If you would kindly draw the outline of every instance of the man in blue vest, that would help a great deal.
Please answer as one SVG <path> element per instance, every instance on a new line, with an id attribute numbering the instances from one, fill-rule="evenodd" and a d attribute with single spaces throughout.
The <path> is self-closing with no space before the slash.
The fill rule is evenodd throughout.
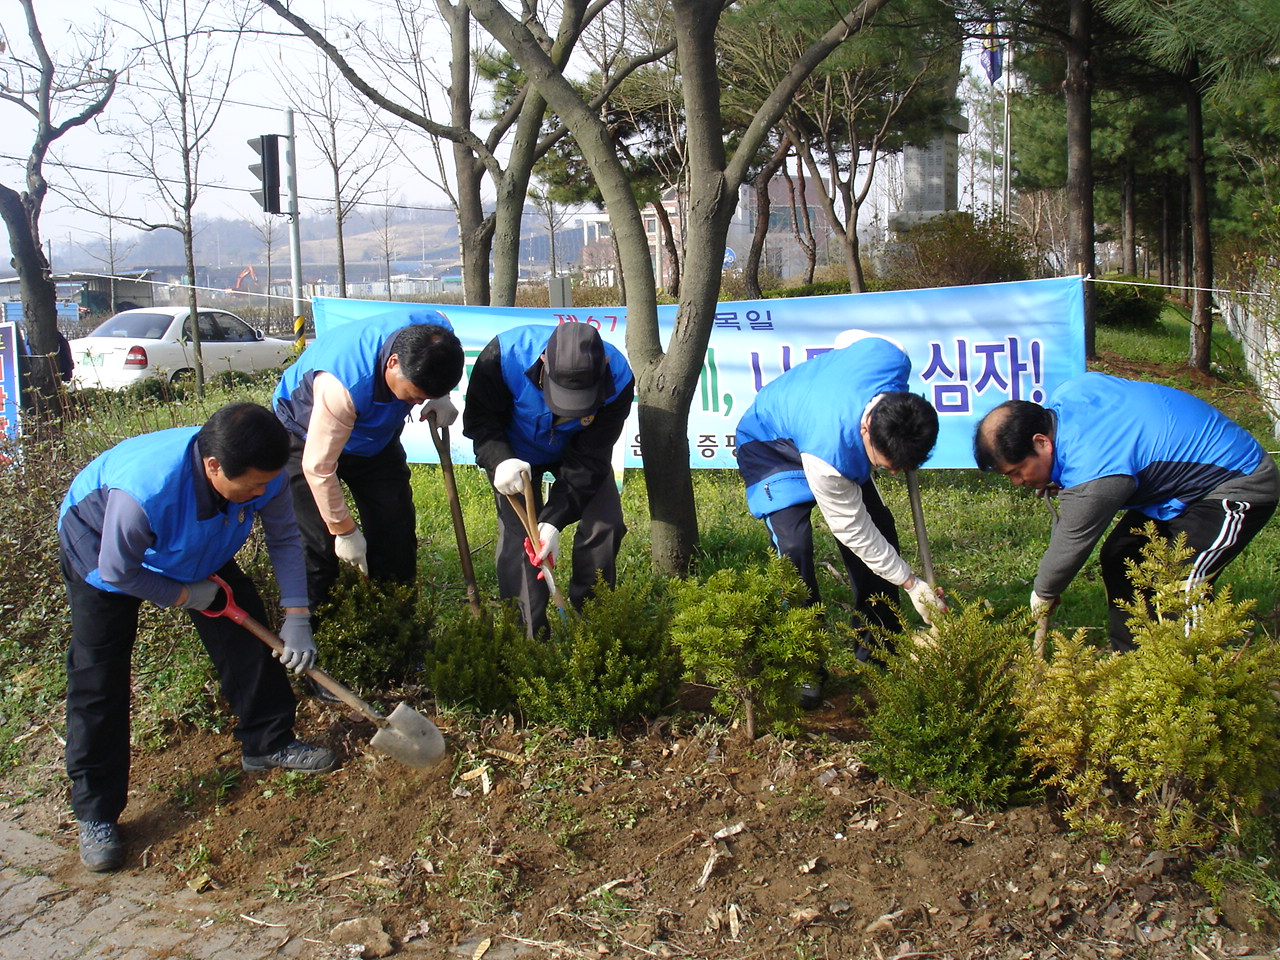
<path id="1" fill-rule="evenodd" d="M 309 591 L 313 604 L 325 600 L 338 574 L 338 560 L 349 561 L 370 577 L 407 584 L 417 580 L 417 532 L 409 469 L 400 436 L 411 407 L 424 402 L 421 418 L 433 413 L 440 426 L 452 423 L 458 412 L 447 396 L 462 378 L 463 350 L 447 319 L 437 310 L 421 309 L 407 318 L 402 310 L 335 327 L 313 342 L 285 372 L 272 398 L 276 414 L 293 437 L 288 468 L 306 559 Z M 361 519 L 358 526 L 347 506 L 341 484 L 346 483 Z"/>
<path id="2" fill-rule="evenodd" d="M 1149 520 L 1170 541 L 1182 532 L 1194 554 L 1186 583 L 1213 582 L 1227 563 L 1240 553 L 1271 516 L 1280 497 L 1280 471 L 1253 436 L 1209 404 L 1174 388 L 1087 372 L 1061 383 L 1044 406 L 1027 401 L 1008 401 L 991 410 L 975 429 L 974 454 L 979 468 L 1003 473 L 1015 485 L 1032 487 L 1040 495 L 1057 495 L 1059 506 L 1048 547 L 1039 564 L 1030 599 L 1033 615 L 1043 616 L 1053 608 L 1118 511 L 1126 511 L 1101 547 L 1100 561 L 1109 607 L 1109 635 L 1113 651 L 1135 649 L 1127 614 L 1116 605 L 1135 596 L 1125 563 L 1139 558 L 1146 540 L 1139 531 Z"/>
<path id="3" fill-rule="evenodd" d="M 817 505 L 835 538 L 855 595 L 855 611 L 862 631 L 857 653 L 860 660 L 872 659 L 874 642 L 864 627 L 877 626 L 897 633 L 902 627 L 895 609 L 902 586 L 926 623 L 942 605 L 939 595 L 899 555 L 895 522 L 871 479 L 874 467 L 896 472 L 918 467 L 931 453 L 939 431 L 937 413 L 923 397 L 907 392 L 911 361 L 900 347 L 884 338 L 867 335 L 797 365 L 763 387 L 738 424 L 736 439 L 738 468 L 746 484 L 749 511 L 765 522 L 778 553 L 793 562 L 814 603 L 820 599 L 815 566 L 811 511 Z M 820 684 L 814 683 L 801 692 L 801 705 L 811 710 L 822 704 Z"/>
<path id="4" fill-rule="evenodd" d="M 609 585 L 616 583 L 616 558 L 626 529 L 611 464 L 611 453 L 623 429 L 634 397 L 634 378 L 625 357 L 589 324 L 572 322 L 554 326 L 521 326 L 498 335 L 480 353 L 469 379 L 463 416 L 464 434 L 473 440 L 477 463 L 488 471 L 495 488 L 499 521 L 497 568 L 500 597 L 516 599 L 530 637 L 545 631 L 548 588 L 538 572 L 543 562 L 558 558 L 561 530 L 576 521 L 569 600 L 577 608 L 590 595 L 599 571 Z M 540 544 L 527 544 L 525 529 L 505 495 L 524 496 L 523 474 L 531 476 L 538 513 Z M 543 473 L 550 472 L 555 480 L 544 507 L 541 501 Z"/>
<path id="5" fill-rule="evenodd" d="M 284 471 L 289 437 L 271 412 L 256 404 L 242 403 L 222 407 L 202 427 L 176 428 L 130 438 L 99 456 L 77 475 L 62 503 L 59 526 L 62 572 L 70 599 L 72 635 L 67 655 L 67 769 L 72 783 L 71 804 L 78 820 L 81 861 L 94 872 L 116 870 L 125 859 L 116 821 L 126 805 L 130 751 L 130 664 L 141 602 L 186 608 L 218 672 L 223 693 L 238 719 L 234 734 L 241 744 L 245 770 L 290 769 L 322 774 L 337 765 L 335 752 L 294 738 L 295 699 L 284 668 L 301 672 L 315 663 L 302 552 Z M 251 532 L 255 517 L 260 518 L 281 595 L 284 650 L 277 663 L 267 645 L 229 619 L 196 614 L 223 606 L 213 574 L 227 582 L 238 604 L 256 619 L 266 620 L 264 607 L 254 585 L 233 560 Z"/>

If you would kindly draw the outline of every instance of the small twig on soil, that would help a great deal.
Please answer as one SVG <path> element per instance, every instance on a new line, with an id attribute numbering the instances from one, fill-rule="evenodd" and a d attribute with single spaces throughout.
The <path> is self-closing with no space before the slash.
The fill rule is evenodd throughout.
<path id="1" fill-rule="evenodd" d="M 269 927 L 283 927 L 287 926 L 286 924 L 276 923 L 261 920 L 247 914 L 241 913 L 239 915 L 241 919 L 256 924 Z"/>
<path id="2" fill-rule="evenodd" d="M 556 942 L 540 941 L 516 936 L 509 934 L 498 934 L 504 938 L 517 943 L 549 950 L 555 955 L 577 956 L 591 960 L 598 960 L 598 954 L 594 952 L 588 953 L 577 948 L 572 947 L 561 941 Z"/>
<path id="3" fill-rule="evenodd" d="M 653 858 L 654 862 L 658 861 L 664 856 L 680 847 L 705 841 L 707 838 L 704 832 L 695 830 L 687 837 L 682 839 L 662 850 Z"/>

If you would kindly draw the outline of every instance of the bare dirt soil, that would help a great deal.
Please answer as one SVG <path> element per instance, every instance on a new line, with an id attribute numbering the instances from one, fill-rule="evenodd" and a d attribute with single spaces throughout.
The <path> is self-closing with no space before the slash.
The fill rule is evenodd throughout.
<path id="1" fill-rule="evenodd" d="M 556 731 L 522 729 L 510 720 L 440 720 L 452 746 L 449 759 L 434 772 L 414 772 L 366 750 L 372 727 L 340 708 L 308 699 L 301 707 L 299 731 L 339 749 L 345 765 L 325 778 L 240 772 L 238 750 L 229 734 L 178 730 L 169 749 L 135 758 L 132 799 L 121 826 L 131 850 L 125 871 L 158 871 L 243 915 L 290 923 L 318 958 L 360 955 L 334 943 L 334 924 L 359 917 L 381 921 L 397 954 L 434 957 L 909 958 L 1274 957 L 1280 934 L 1271 917 L 1244 896 L 1230 896 L 1217 908 L 1190 878 L 1188 861 L 1124 838 L 1110 842 L 1070 835 L 1047 802 L 995 813 L 943 807 L 891 788 L 858 761 L 861 701 L 845 695 L 805 720 L 806 736 L 794 741 L 765 737 L 753 743 L 696 714 L 613 739 L 574 738 Z M 25 805 L 24 826 L 66 839 L 68 884 L 80 874 L 62 785 Z M 59 778 L 56 739 L 36 736 L 43 762 L 49 778 Z"/>

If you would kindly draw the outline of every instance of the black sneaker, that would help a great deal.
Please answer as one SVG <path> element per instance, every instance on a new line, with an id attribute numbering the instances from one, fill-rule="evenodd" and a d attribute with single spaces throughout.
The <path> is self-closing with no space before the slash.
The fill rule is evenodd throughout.
<path id="1" fill-rule="evenodd" d="M 242 755 L 242 768 L 247 771 L 266 771 L 277 767 L 311 773 L 328 773 L 338 765 L 338 755 L 327 747 L 310 745 L 295 739 L 280 749 L 270 754 L 259 756 Z"/>
<path id="2" fill-rule="evenodd" d="M 796 695 L 798 703 L 802 710 L 811 711 L 821 708 L 824 702 L 822 685 L 817 679 L 800 684 L 796 689 Z"/>
<path id="3" fill-rule="evenodd" d="M 79 821 L 79 853 L 82 864 L 93 872 L 108 872 L 117 870 L 122 866 L 125 858 L 125 848 L 120 838 L 117 826 L 114 822 L 102 821 Z"/>

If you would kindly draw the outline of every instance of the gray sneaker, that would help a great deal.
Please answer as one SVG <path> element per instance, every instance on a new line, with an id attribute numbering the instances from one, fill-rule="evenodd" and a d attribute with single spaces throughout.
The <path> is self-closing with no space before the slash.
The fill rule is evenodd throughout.
<path id="1" fill-rule="evenodd" d="M 120 839 L 117 826 L 114 822 L 102 821 L 79 821 L 79 853 L 82 864 L 93 872 L 109 872 L 119 869 L 123 864 L 125 857 L 125 848 Z"/>
<path id="2" fill-rule="evenodd" d="M 242 768 L 247 771 L 266 771 L 277 767 L 311 773 L 328 773 L 338 765 L 338 755 L 327 747 L 310 745 L 295 739 L 280 749 L 270 754 L 259 756 L 242 755 Z"/>

